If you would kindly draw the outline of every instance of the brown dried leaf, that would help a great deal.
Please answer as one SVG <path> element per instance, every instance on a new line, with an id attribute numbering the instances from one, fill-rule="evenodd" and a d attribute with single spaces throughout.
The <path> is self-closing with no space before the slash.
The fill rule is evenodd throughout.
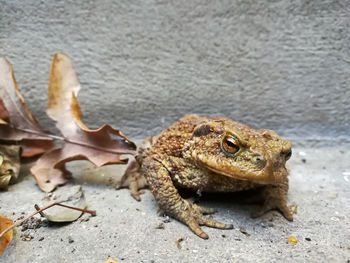
<path id="1" fill-rule="evenodd" d="M 0 145 L 0 189 L 7 189 L 8 185 L 11 179 L 12 180 L 17 179 L 19 173 L 20 167 L 20 155 L 19 153 L 20 149 L 18 146 Z"/>
<path id="2" fill-rule="evenodd" d="M 79 104 L 77 100 L 77 96 L 80 89 L 80 85 L 72 63 L 69 57 L 64 54 L 58 53 L 53 56 L 50 73 L 49 88 L 49 100 L 47 113 L 52 119 L 56 121 L 56 127 L 64 134 L 65 142 L 61 148 L 54 149 L 44 154 L 32 168 L 31 171 L 41 189 L 47 192 L 54 190 L 57 185 L 64 184 L 70 176 L 70 172 L 66 170 L 65 163 L 74 160 L 88 160 L 97 166 L 112 164 L 126 164 L 128 159 L 122 157 L 121 154 L 135 154 L 136 145 L 126 137 L 123 133 L 109 125 L 105 125 L 98 129 L 92 130 L 86 127 L 82 121 L 82 115 Z"/>
<path id="3" fill-rule="evenodd" d="M 28 157 L 40 154 L 50 149 L 54 146 L 52 139 L 47 136 L 31 113 L 23 97 L 19 91 L 17 85 L 14 75 L 12 66 L 6 58 L 0 57 L 0 140 L 17 144 L 22 147 L 22 156 Z"/>
<path id="4" fill-rule="evenodd" d="M 14 231 L 10 230 L 2 237 L 0 237 L 0 258 L 4 252 L 7 248 L 12 239 L 13 233 L 13 232 Z M 0 216 L 0 233 L 5 229 L 12 225 L 13 221 L 5 217 Z"/>
<path id="5" fill-rule="evenodd" d="M 7 110 L 1 98 L 0 99 L 0 124 L 7 124 L 7 123 L 9 120 L 9 115 Z"/>

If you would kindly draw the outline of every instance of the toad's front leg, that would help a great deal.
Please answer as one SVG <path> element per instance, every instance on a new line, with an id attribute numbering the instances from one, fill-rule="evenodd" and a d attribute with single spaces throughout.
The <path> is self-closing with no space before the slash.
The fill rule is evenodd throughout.
<path id="1" fill-rule="evenodd" d="M 201 229 L 200 225 L 202 225 L 222 229 L 231 229 L 234 227 L 230 224 L 225 224 L 206 217 L 203 215 L 215 212 L 212 209 L 204 208 L 184 200 L 179 194 L 172 181 L 166 168 L 158 161 L 151 157 L 145 158 L 142 163 L 142 171 L 146 178 L 148 185 L 161 209 L 168 214 L 176 218 L 190 227 L 190 228 L 195 234 L 204 239 L 208 239 L 208 235 Z"/>

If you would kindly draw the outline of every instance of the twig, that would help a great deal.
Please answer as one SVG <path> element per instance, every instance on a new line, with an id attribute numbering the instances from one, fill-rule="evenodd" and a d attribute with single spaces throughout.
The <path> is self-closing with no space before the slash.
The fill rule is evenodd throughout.
<path id="1" fill-rule="evenodd" d="M 9 231 L 16 227 L 20 225 L 27 220 L 37 214 L 42 212 L 43 211 L 56 205 L 64 207 L 71 209 L 77 210 L 83 212 L 89 213 L 94 216 L 96 215 L 96 211 L 87 209 L 83 209 L 66 205 L 62 204 L 58 202 L 56 202 L 47 206 L 36 211 L 24 218 L 16 222 L 12 225 L 7 228 L 0 233 L 0 239 Z"/>

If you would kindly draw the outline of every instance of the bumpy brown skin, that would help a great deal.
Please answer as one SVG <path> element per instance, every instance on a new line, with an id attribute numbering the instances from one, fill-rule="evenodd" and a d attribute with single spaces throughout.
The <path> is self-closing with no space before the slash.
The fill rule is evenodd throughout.
<path id="1" fill-rule="evenodd" d="M 280 138 L 275 132 L 268 130 L 257 130 L 223 117 L 200 117 L 196 115 L 186 115 L 159 135 L 147 138 L 136 156 L 137 163 L 132 163 L 127 170 L 119 186 L 123 185 L 126 180 L 130 180 L 129 184 L 131 192 L 135 199 L 140 200 L 138 190 L 141 186 L 138 180 L 144 176 L 148 185 L 161 209 L 189 226 L 192 231 L 202 238 L 207 239 L 208 235 L 199 227 L 203 225 L 224 229 L 231 229 L 232 225 L 224 224 L 202 215 L 213 213 L 214 210 L 200 207 L 185 200 L 179 194 L 177 188 L 181 187 L 206 192 L 231 192 L 251 189 L 264 186 L 264 203 L 261 210 L 253 216 L 259 216 L 272 209 L 278 209 L 287 220 L 293 221 L 292 214 L 286 203 L 288 187 L 288 173 L 285 167 L 286 160 L 291 156 L 291 142 Z M 227 154 L 221 146 L 221 142 L 225 136 L 232 136 L 239 141 L 239 151 L 234 155 Z"/>

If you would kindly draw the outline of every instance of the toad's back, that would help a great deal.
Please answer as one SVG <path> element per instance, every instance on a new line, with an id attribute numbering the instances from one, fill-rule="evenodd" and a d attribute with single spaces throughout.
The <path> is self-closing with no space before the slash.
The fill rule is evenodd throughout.
<path id="1" fill-rule="evenodd" d="M 141 152 L 144 152 L 144 150 L 149 150 L 146 155 L 153 154 L 164 154 L 170 156 L 179 157 L 183 157 L 183 147 L 186 141 L 192 137 L 194 128 L 200 124 L 210 120 L 214 120 L 218 118 L 214 117 L 203 117 L 191 114 L 192 115 L 186 115 L 180 119 L 175 123 L 161 133 L 157 136 L 153 136 L 148 138 L 141 147 Z"/>

